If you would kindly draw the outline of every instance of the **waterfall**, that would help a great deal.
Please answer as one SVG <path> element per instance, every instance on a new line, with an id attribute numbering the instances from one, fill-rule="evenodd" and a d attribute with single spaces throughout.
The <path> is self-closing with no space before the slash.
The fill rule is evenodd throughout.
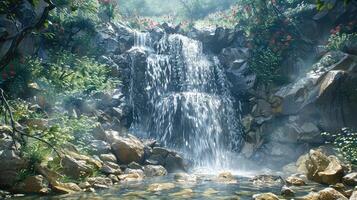
<path id="1" fill-rule="evenodd" d="M 231 153 L 241 142 L 241 128 L 233 106 L 233 101 L 227 86 L 226 77 L 217 57 L 204 55 L 202 51 L 202 43 L 179 34 L 165 34 L 156 45 L 155 51 L 149 44 L 149 33 L 137 33 L 134 47 L 147 53 L 146 66 L 140 68 L 145 70 L 144 77 L 135 79 L 136 73 L 132 73 L 131 96 L 145 96 L 145 102 L 137 102 L 132 97 L 133 105 L 146 105 L 141 108 L 134 108 L 136 115 L 131 129 L 141 137 L 155 138 L 162 144 L 180 151 L 188 158 L 192 160 L 196 167 L 206 167 L 219 169 L 228 167 L 232 160 Z M 139 94 L 134 88 L 139 87 L 140 82 L 144 94 Z M 132 71 L 138 66 L 133 62 Z"/>

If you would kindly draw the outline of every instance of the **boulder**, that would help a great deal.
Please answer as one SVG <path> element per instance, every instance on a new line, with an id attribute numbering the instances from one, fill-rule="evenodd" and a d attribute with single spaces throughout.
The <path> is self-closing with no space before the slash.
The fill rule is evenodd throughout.
<path id="1" fill-rule="evenodd" d="M 41 175 L 36 175 L 34 176 L 29 176 L 27 177 L 22 181 L 13 188 L 15 188 L 14 191 L 16 191 L 18 193 L 30 193 L 45 194 L 49 192 L 48 184 L 45 183 L 45 180 L 43 176 Z"/>
<path id="2" fill-rule="evenodd" d="M 283 195 L 285 197 L 291 197 L 295 196 L 295 192 L 290 188 L 284 185 L 281 190 L 281 195 Z"/>
<path id="3" fill-rule="evenodd" d="M 147 165 L 145 166 L 144 167 L 144 173 L 146 177 L 163 176 L 167 175 L 167 171 L 163 166 L 157 165 Z"/>
<path id="4" fill-rule="evenodd" d="M 145 175 L 144 174 L 143 170 L 136 169 L 138 170 L 130 169 L 126 169 L 125 172 L 125 174 L 118 176 L 119 180 L 122 181 L 139 181 L 143 179 Z"/>
<path id="5" fill-rule="evenodd" d="M 104 162 L 112 162 L 116 163 L 117 161 L 117 160 L 114 154 L 108 153 L 110 154 L 102 154 L 98 157 Z"/>
<path id="6" fill-rule="evenodd" d="M 71 177 L 77 179 L 84 176 L 88 176 L 92 173 L 94 169 L 93 166 L 89 165 L 86 161 L 82 160 L 77 160 L 67 155 L 62 159 L 62 163 L 64 172 L 66 175 Z"/>
<path id="7" fill-rule="evenodd" d="M 93 187 L 99 189 L 104 188 L 108 188 L 108 187 L 113 185 L 113 183 L 111 179 L 107 177 L 92 177 L 87 179 L 88 183 Z"/>
<path id="8" fill-rule="evenodd" d="M 128 137 L 123 137 L 119 136 L 115 137 L 111 146 L 112 146 L 113 151 L 117 158 L 119 162 L 124 164 L 128 164 L 132 162 L 136 162 L 140 163 L 143 161 L 144 151 L 144 144 L 138 139 L 134 136 L 132 135 L 128 135 Z"/>
<path id="9" fill-rule="evenodd" d="M 216 179 L 214 179 L 215 182 L 227 184 L 234 184 L 238 183 L 237 179 L 229 172 L 224 172 L 220 173 Z"/>
<path id="10" fill-rule="evenodd" d="M 344 176 L 343 179 L 342 178 L 344 184 L 351 186 L 357 186 L 357 173 L 355 172 L 353 173 L 351 173 Z"/>
<path id="11" fill-rule="evenodd" d="M 256 200 L 279 200 L 279 199 L 275 194 L 271 193 L 261 193 L 263 194 L 259 194 L 253 195 L 253 199 Z"/>
<path id="12" fill-rule="evenodd" d="M 107 142 L 100 140 L 92 140 L 89 146 L 90 146 L 90 151 L 97 155 L 110 153 L 111 149 L 111 147 Z"/>
<path id="13" fill-rule="evenodd" d="M 107 162 L 109 161 L 105 162 L 104 163 L 101 169 L 99 170 L 105 174 L 111 174 L 118 175 L 122 174 L 122 173 L 121 169 L 119 165 L 113 162 Z"/>
<path id="14" fill-rule="evenodd" d="M 357 191 L 354 191 L 351 196 L 349 200 L 356 200 L 357 198 Z"/>
<path id="15" fill-rule="evenodd" d="M 183 158 L 180 156 L 179 155 L 170 153 L 166 158 L 164 167 L 166 168 L 169 173 L 180 171 L 186 171 L 186 169 Z"/>
<path id="16" fill-rule="evenodd" d="M 80 187 L 77 184 L 73 183 L 67 183 L 55 182 L 51 184 L 53 186 L 51 187 L 54 192 L 64 194 L 69 194 L 78 192 L 82 191 Z"/>
<path id="17" fill-rule="evenodd" d="M 344 172 L 344 170 L 341 163 L 338 159 L 338 158 L 334 156 L 330 156 L 328 157 L 320 151 L 318 150 L 310 150 L 309 154 L 309 158 L 307 159 L 305 163 L 307 171 L 307 178 L 314 181 L 325 184 L 335 184 L 341 182 Z"/>
<path id="18" fill-rule="evenodd" d="M 306 200 L 347 200 L 349 199 L 342 194 L 336 190 L 332 188 L 327 188 L 323 190 L 322 190 L 317 193 L 311 193 L 299 199 Z"/>
<path id="19" fill-rule="evenodd" d="M 302 179 L 298 177 L 294 176 L 291 176 L 286 179 L 287 184 L 295 186 L 302 186 L 306 185 L 305 181 Z"/>

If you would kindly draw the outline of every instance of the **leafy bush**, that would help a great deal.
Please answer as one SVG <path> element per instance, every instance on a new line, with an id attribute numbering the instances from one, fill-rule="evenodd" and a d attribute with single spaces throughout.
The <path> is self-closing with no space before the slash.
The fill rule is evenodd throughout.
<path id="1" fill-rule="evenodd" d="M 272 51 L 271 49 L 267 48 L 268 49 L 263 49 L 255 50 L 252 54 L 249 60 L 249 64 L 250 68 L 257 76 L 258 82 L 266 84 L 273 83 L 277 83 L 282 82 L 282 77 L 280 72 L 279 74 L 281 59 L 280 55 Z"/>
<path id="2" fill-rule="evenodd" d="M 342 131 L 336 134 L 328 133 L 326 132 L 321 134 L 324 136 L 328 137 L 333 145 L 334 145 L 337 151 L 347 160 L 354 164 L 357 164 L 357 132 L 352 130 L 348 128 L 343 128 Z"/>
<path id="3" fill-rule="evenodd" d="M 327 48 L 330 50 L 344 50 L 345 46 L 349 44 L 353 44 L 357 43 L 357 33 L 353 33 L 347 34 L 348 33 L 343 33 L 337 32 L 339 33 L 333 34 L 331 35 L 328 41 Z"/>
<path id="4" fill-rule="evenodd" d="M 42 88 L 46 88 L 47 97 L 57 97 L 59 93 L 66 94 L 71 94 L 80 92 L 84 92 L 85 94 L 89 94 L 94 91 L 103 91 L 114 88 L 118 82 L 118 81 L 110 77 L 110 70 L 107 66 L 100 64 L 91 58 L 77 56 L 66 51 L 59 52 L 53 52 L 51 60 L 45 63 L 41 63 L 38 59 L 28 59 L 28 68 L 30 69 L 32 76 L 32 80 L 38 84 Z"/>

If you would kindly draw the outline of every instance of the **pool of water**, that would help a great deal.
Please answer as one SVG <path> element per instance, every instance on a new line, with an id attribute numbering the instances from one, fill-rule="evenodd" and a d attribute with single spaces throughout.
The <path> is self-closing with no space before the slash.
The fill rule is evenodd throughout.
<path id="1" fill-rule="evenodd" d="M 193 183 L 185 182 L 176 182 L 173 174 L 164 177 L 150 178 L 141 181 L 121 183 L 107 190 L 102 190 L 95 193 L 79 193 L 70 195 L 50 196 L 35 196 L 17 197 L 13 199 L 30 200 L 45 200 L 49 199 L 54 200 L 58 200 L 62 199 L 69 200 L 88 200 L 86 199 L 95 200 L 125 200 L 148 199 L 146 200 L 166 199 L 170 200 L 177 199 L 193 199 L 197 200 L 216 199 L 233 199 L 248 200 L 252 199 L 252 195 L 261 193 L 270 192 L 279 195 L 281 190 L 282 184 L 275 184 L 271 185 L 267 184 L 254 184 L 250 179 L 250 177 L 239 175 L 234 175 L 234 178 L 237 179 L 237 183 L 229 184 L 214 181 L 217 175 L 207 175 L 197 174 L 198 181 Z M 296 197 L 303 196 L 314 190 L 319 191 L 323 186 L 309 182 L 307 186 L 291 187 L 296 193 Z M 155 191 L 150 190 L 150 185 L 159 183 L 165 183 L 170 185 L 170 189 Z M 286 198 L 280 197 L 284 199 L 294 199 L 292 198 Z"/>

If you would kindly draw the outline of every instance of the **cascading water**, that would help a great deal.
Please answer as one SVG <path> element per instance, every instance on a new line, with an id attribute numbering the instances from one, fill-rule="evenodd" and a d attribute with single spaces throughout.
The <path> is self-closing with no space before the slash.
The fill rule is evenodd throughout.
<path id="1" fill-rule="evenodd" d="M 187 158 L 191 159 L 196 167 L 206 167 L 219 169 L 228 168 L 232 160 L 230 156 L 233 149 L 238 146 L 241 140 L 241 131 L 233 106 L 233 102 L 226 85 L 226 78 L 217 58 L 204 55 L 202 51 L 202 43 L 184 36 L 177 34 L 164 35 L 158 43 L 155 51 L 149 45 L 149 33 L 137 33 L 134 48 L 147 52 L 145 71 L 143 83 L 145 96 L 145 112 L 138 108 L 134 108 L 135 112 L 134 122 L 131 128 L 135 132 L 145 137 L 155 138 L 165 145 L 183 152 Z M 132 81 L 131 97 L 138 95 L 133 88 L 137 87 L 137 81 Z M 132 65 L 132 71 L 138 66 Z M 132 80 L 137 75 L 132 73 Z M 134 106 L 135 98 L 131 98 Z"/>

